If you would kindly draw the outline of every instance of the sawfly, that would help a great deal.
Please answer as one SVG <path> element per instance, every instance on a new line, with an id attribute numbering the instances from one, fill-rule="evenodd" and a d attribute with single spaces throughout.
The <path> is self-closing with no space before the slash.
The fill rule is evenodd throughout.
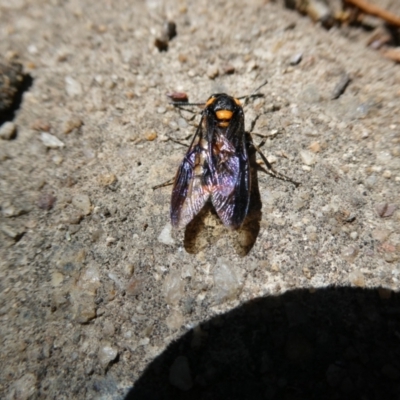
<path id="1" fill-rule="evenodd" d="M 298 183 L 275 171 L 257 146 L 253 143 L 250 133 L 245 131 L 245 118 L 243 108 L 240 100 L 244 98 L 246 103 L 265 83 L 249 96 L 236 98 L 224 93 L 219 93 L 211 95 L 206 103 L 190 103 L 186 101 L 171 103 L 176 106 L 187 106 L 202 105 L 201 119 L 188 150 L 179 167 L 173 182 L 170 211 L 171 222 L 173 227 L 181 228 L 186 226 L 200 211 L 207 201 L 211 202 L 223 224 L 227 227 L 236 229 L 241 226 L 249 210 L 251 183 L 249 152 L 252 147 L 259 153 L 270 174 L 278 178 L 292 183 L 297 187 Z M 152 188 L 158 188 L 171 184 L 170 181 Z"/>

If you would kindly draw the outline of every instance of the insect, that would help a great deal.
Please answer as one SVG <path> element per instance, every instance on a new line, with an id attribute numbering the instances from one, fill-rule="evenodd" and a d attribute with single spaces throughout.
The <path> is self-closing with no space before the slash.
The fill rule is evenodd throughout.
<path id="1" fill-rule="evenodd" d="M 229 228 L 236 229 L 241 226 L 249 210 L 251 182 L 249 151 L 252 145 L 261 156 L 271 175 L 283 180 L 288 181 L 298 186 L 298 183 L 275 171 L 257 146 L 253 144 L 250 134 L 245 131 L 245 117 L 240 98 L 236 98 L 224 93 L 218 93 L 210 96 L 205 104 L 201 114 L 201 119 L 191 143 L 177 171 L 173 184 L 170 212 L 171 222 L 174 227 L 181 228 L 187 225 L 200 211 L 207 201 L 211 202 L 223 224 Z M 200 105 L 197 103 L 172 103 L 176 105 Z M 154 189 L 171 184 L 168 182 L 157 186 Z"/>

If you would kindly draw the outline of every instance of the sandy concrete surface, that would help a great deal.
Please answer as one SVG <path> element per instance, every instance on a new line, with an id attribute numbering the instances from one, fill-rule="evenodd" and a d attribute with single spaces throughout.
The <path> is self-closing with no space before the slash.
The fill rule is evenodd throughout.
<path id="1" fill-rule="evenodd" d="M 370 32 L 350 27 L 324 29 L 278 3 L 263 1 L 157 1 L 0 0 L 0 55 L 21 62 L 31 81 L 13 121 L 17 130 L 13 138 L 0 139 L 0 326 L 1 344 L 0 397 L 7 399 L 122 399 L 137 380 L 144 382 L 134 399 L 209 399 L 218 398 L 265 399 L 330 398 L 393 398 L 400 393 L 399 297 L 400 259 L 400 67 L 365 46 Z M 185 91 L 193 102 L 205 102 L 210 94 L 222 91 L 239 97 L 250 93 L 267 79 L 262 95 L 245 106 L 246 126 L 259 115 L 253 134 L 256 143 L 267 137 L 263 150 L 275 169 L 301 183 L 298 188 L 257 171 L 248 220 L 238 232 L 225 229 L 212 210 L 205 210 L 189 227 L 175 233 L 169 223 L 170 186 L 153 191 L 152 187 L 172 178 L 186 150 L 178 141 L 189 144 L 199 120 L 200 107 L 182 112 L 170 105 L 165 93 Z M 153 42 L 165 34 L 165 21 L 175 22 L 177 35 L 169 41 L 167 51 L 160 51 Z M 352 80 L 341 97 L 333 100 L 335 88 L 346 75 Z M 238 366 L 228 380 L 216 371 L 229 369 L 224 359 Z M 331 350 L 309 370 L 305 365 L 327 349 Z M 235 382 L 242 382 L 241 390 L 232 392 Z M 274 345 L 264 348 L 260 336 Z M 392 11 L 400 14 L 400 5 L 392 4 Z M 203 341 L 217 343 L 202 350 Z M 164 349 L 173 343 L 168 357 Z M 247 382 L 257 382 L 257 390 Z"/>

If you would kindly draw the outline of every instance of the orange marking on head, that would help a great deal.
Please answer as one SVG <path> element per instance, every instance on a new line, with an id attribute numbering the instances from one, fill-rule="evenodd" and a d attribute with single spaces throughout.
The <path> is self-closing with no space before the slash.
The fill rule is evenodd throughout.
<path id="1" fill-rule="evenodd" d="M 216 112 L 217 119 L 222 120 L 228 120 L 232 118 L 233 112 L 228 110 L 220 110 Z"/>
<path id="2" fill-rule="evenodd" d="M 212 97 L 208 99 L 205 105 L 206 107 L 213 104 L 214 103 L 216 99 L 215 97 Z"/>
<path id="3" fill-rule="evenodd" d="M 241 102 L 238 100 L 240 99 L 234 98 L 234 100 L 236 104 L 236 105 L 241 106 Z"/>

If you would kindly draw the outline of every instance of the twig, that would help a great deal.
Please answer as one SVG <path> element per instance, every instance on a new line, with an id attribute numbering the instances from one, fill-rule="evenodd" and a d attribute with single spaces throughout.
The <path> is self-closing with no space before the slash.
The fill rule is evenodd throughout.
<path id="1" fill-rule="evenodd" d="M 369 3 L 365 0 L 344 0 L 345 3 L 355 6 L 365 13 L 371 15 L 375 16 L 382 19 L 392 26 L 400 27 L 400 18 L 392 13 L 373 4 Z"/>

